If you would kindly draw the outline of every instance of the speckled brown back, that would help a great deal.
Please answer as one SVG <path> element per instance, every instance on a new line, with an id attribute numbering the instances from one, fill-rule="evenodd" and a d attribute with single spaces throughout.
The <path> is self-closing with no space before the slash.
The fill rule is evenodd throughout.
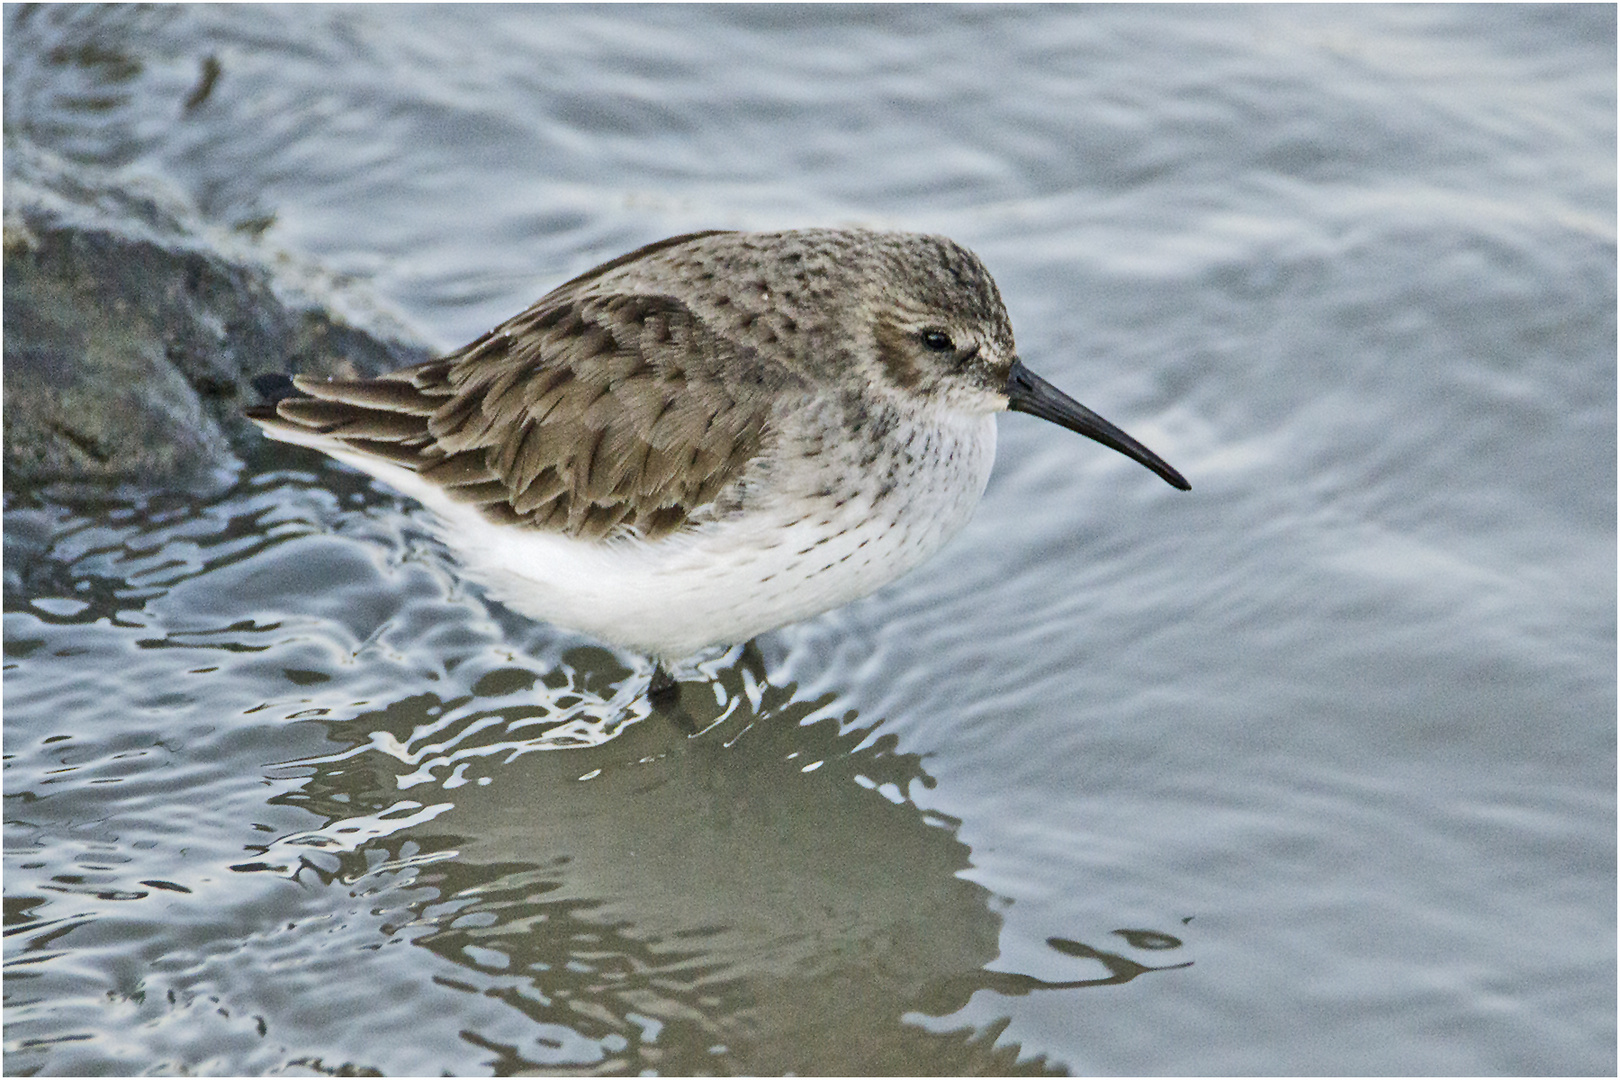
<path id="1" fill-rule="evenodd" d="M 455 353 L 372 380 L 338 381 L 295 380 L 309 398 L 290 398 L 277 405 L 275 418 L 412 469 L 456 499 L 476 504 L 493 520 L 595 539 L 630 529 L 654 539 L 685 526 L 698 509 L 711 503 L 759 451 L 774 397 L 793 377 L 752 350 L 713 335 L 680 300 L 665 296 L 617 295 L 571 299 L 555 295 Z"/>

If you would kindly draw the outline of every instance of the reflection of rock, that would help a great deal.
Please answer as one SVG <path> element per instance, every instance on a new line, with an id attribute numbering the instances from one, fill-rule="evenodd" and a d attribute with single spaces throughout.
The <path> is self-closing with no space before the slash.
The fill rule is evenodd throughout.
<path id="1" fill-rule="evenodd" d="M 291 311 L 275 294 L 265 271 L 233 263 L 208 247 L 176 213 L 145 197 L 116 190 L 92 190 L 21 149 L 22 163 L 14 167 L 8 146 L 7 207 L 4 237 L 4 461 L 7 486 L 62 479 L 130 480 L 153 486 L 202 483 L 248 444 L 249 428 L 239 418 L 241 405 L 253 399 L 246 380 L 261 371 L 381 370 L 426 355 L 346 326 L 322 310 Z"/>

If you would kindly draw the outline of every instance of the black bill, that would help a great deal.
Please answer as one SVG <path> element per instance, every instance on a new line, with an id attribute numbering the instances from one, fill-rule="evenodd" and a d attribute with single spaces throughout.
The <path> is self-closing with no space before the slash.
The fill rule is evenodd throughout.
<path id="1" fill-rule="evenodd" d="M 1190 484 L 1177 470 L 1125 432 L 1030 371 L 1016 358 L 1011 367 L 1006 390 L 1010 410 L 1026 413 L 1053 422 L 1114 449 L 1155 472 L 1171 485 L 1181 490 L 1190 490 Z"/>

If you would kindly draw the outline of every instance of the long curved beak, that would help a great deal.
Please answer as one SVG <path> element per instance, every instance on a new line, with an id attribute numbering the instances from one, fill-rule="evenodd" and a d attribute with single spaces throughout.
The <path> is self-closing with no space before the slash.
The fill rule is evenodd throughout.
<path id="1" fill-rule="evenodd" d="M 1161 458 L 1125 432 L 1035 374 L 1015 358 L 1011 367 L 1006 390 L 1010 410 L 1026 413 L 1055 423 L 1114 449 L 1153 471 L 1174 487 L 1184 491 L 1190 490 L 1190 484 L 1180 473 Z"/>

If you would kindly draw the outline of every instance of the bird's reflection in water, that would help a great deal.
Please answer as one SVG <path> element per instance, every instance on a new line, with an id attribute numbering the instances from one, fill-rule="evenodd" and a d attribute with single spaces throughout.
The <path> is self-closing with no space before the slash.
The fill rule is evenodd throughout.
<path id="1" fill-rule="evenodd" d="M 1072 982 L 985 970 L 998 957 L 1001 920 L 986 889 L 963 876 L 971 861 L 953 820 L 918 807 L 908 795 L 933 784 L 918 755 L 898 752 L 896 738 L 823 700 L 805 701 L 763 679 L 758 655 L 732 654 L 707 669 L 713 683 L 686 682 L 680 700 L 697 737 L 650 713 L 643 698 L 620 687 L 639 681 L 602 650 L 580 648 L 565 656 L 567 672 L 536 683 L 522 671 L 490 672 L 476 682 L 490 696 L 429 707 L 420 699 L 342 723 L 352 747 L 325 760 L 303 793 L 344 794 L 325 809 L 352 822 L 359 806 L 397 804 L 401 785 L 450 800 L 404 829 L 376 840 L 355 868 L 415 864 L 412 940 L 457 966 L 458 974 L 439 983 L 501 1000 L 536 1022 L 541 1049 L 586 1040 L 601 1054 L 592 1071 L 703 1073 L 1042 1073 L 1056 1066 L 996 1040 L 1000 1029 L 933 1032 L 902 1019 L 907 1013 L 949 1017 L 980 989 L 1006 994 L 1121 983 L 1158 969 L 1108 948 L 1052 937 L 1050 947 L 1083 963 Z M 498 1055 L 497 1071 L 554 1067 L 566 1061 L 472 1031 L 464 1036 Z M 1181 943 L 1155 931 L 1120 931 L 1126 949 L 1163 950 Z M 581 719 L 582 702 L 596 718 L 596 742 Z"/>

